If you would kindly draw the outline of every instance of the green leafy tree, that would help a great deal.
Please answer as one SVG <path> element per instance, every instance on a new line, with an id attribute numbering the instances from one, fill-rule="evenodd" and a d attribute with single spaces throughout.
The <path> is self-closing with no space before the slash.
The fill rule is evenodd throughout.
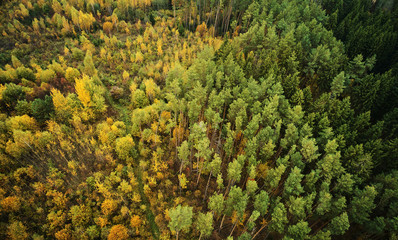
<path id="1" fill-rule="evenodd" d="M 208 237 L 211 235 L 213 228 L 213 214 L 210 212 L 209 212 L 205 214 L 200 212 L 198 215 L 196 223 L 196 229 L 200 232 L 200 236 L 199 239 L 201 239 L 203 237 L 207 238 Z"/>
<path id="2" fill-rule="evenodd" d="M 178 205 L 177 207 L 169 210 L 169 216 L 171 220 L 170 221 L 168 225 L 171 231 L 175 231 L 176 233 L 176 239 L 178 239 L 180 231 L 184 230 L 188 230 L 191 226 L 192 222 L 193 211 L 192 213 L 193 208 L 191 207 Z"/>
<path id="3" fill-rule="evenodd" d="M 97 74 L 97 71 L 94 65 L 93 59 L 92 58 L 92 54 L 90 50 L 87 50 L 83 63 L 84 68 L 83 69 L 83 73 L 91 77 L 92 77 Z"/>

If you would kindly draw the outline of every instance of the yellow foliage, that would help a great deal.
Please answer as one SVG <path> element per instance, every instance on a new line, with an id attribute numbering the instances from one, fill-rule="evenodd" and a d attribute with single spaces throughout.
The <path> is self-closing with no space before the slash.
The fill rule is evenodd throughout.
<path id="1" fill-rule="evenodd" d="M 129 79 L 130 75 L 127 71 L 124 71 L 122 75 L 124 81 L 127 81 Z"/>
<path id="2" fill-rule="evenodd" d="M 126 45 L 127 49 L 131 49 L 130 48 L 132 44 L 130 40 L 130 38 L 127 38 L 126 42 L 125 43 L 125 47 Z"/>
<path id="3" fill-rule="evenodd" d="M 136 53 L 135 58 L 135 62 L 138 63 L 142 63 L 144 59 L 143 54 L 139 51 L 137 52 Z"/>
<path id="4" fill-rule="evenodd" d="M 103 59 L 105 59 L 107 54 L 107 51 L 102 47 L 100 50 L 100 57 Z"/>
<path id="5" fill-rule="evenodd" d="M 141 201 L 141 196 L 136 192 L 135 193 L 134 191 L 133 196 L 131 200 L 136 203 L 142 202 Z"/>
<path id="6" fill-rule="evenodd" d="M 68 111 L 70 110 L 70 106 L 68 104 L 68 100 L 62 94 L 58 89 L 52 89 L 51 92 L 51 94 L 55 110 L 56 114 L 63 115 L 63 112 Z"/>
<path id="7" fill-rule="evenodd" d="M 55 12 L 59 14 L 63 13 L 62 12 L 62 7 L 60 3 L 56 0 L 53 0 L 55 1 L 51 1 L 53 2 L 52 7 L 54 11 Z"/>
<path id="8" fill-rule="evenodd" d="M 179 182 L 182 189 L 186 189 L 187 187 L 188 180 L 187 179 L 184 173 L 183 173 L 179 175 L 178 176 Z"/>
<path id="9" fill-rule="evenodd" d="M 7 230 L 7 234 L 11 240 L 21 240 L 28 239 L 28 236 L 27 229 L 23 224 L 23 223 L 19 221 L 15 221 L 8 226 Z"/>
<path id="10" fill-rule="evenodd" d="M 117 202 L 115 200 L 111 199 L 105 199 L 101 205 L 101 209 L 102 213 L 106 216 L 108 216 L 114 212 L 117 208 Z"/>
<path id="11" fill-rule="evenodd" d="M 110 34 L 113 29 L 113 23 L 111 22 L 105 22 L 103 25 L 103 31 L 109 34 Z"/>
<path id="12" fill-rule="evenodd" d="M 203 24 L 197 26 L 196 31 L 197 32 L 201 35 L 199 36 L 204 36 L 207 32 L 208 31 L 207 26 L 205 22 L 201 23 Z"/>
<path id="13" fill-rule="evenodd" d="M 0 84 L 0 100 L 2 100 L 2 96 L 4 91 L 5 91 L 7 87 L 4 85 Z"/>
<path id="14" fill-rule="evenodd" d="M 157 44 L 157 52 L 158 56 L 162 56 L 163 55 L 162 44 L 162 40 L 160 39 L 158 39 Z"/>
<path id="15" fill-rule="evenodd" d="M 78 69 L 70 67 L 68 67 L 65 72 L 65 76 L 66 80 L 68 80 L 70 82 L 74 82 L 76 78 L 78 78 L 80 75 L 80 73 Z"/>
<path id="16" fill-rule="evenodd" d="M 108 223 L 108 222 L 107 218 L 100 217 L 96 219 L 96 224 L 100 226 L 101 228 L 105 227 Z"/>
<path id="17" fill-rule="evenodd" d="M 86 87 L 86 83 L 90 81 L 90 79 L 87 75 L 83 75 L 83 77 L 81 78 L 76 78 L 75 80 L 76 84 L 75 85 L 75 89 L 79 99 L 85 108 L 89 107 L 89 104 L 91 100 L 91 97 L 89 92 Z"/>
<path id="18" fill-rule="evenodd" d="M 134 145 L 135 145 L 133 140 L 131 136 L 125 136 L 127 137 L 122 137 L 117 139 L 116 141 L 116 145 L 115 150 L 120 159 L 126 160 L 130 155 L 130 152 Z"/>
<path id="19" fill-rule="evenodd" d="M 25 114 L 26 115 L 11 117 L 6 120 L 6 125 L 9 130 L 9 131 L 20 130 L 26 131 L 27 130 L 37 130 L 38 128 L 36 120 L 32 117 L 29 116 Z"/>
<path id="20" fill-rule="evenodd" d="M 146 95 L 151 99 L 155 98 L 156 96 L 160 91 L 160 89 L 156 84 L 152 78 L 145 80 L 144 83 L 145 87 Z"/>
<path id="21" fill-rule="evenodd" d="M 265 178 L 267 175 L 269 169 L 269 165 L 268 167 L 267 163 L 261 163 L 263 164 L 259 164 L 257 168 L 257 176 L 262 177 L 260 178 Z"/>

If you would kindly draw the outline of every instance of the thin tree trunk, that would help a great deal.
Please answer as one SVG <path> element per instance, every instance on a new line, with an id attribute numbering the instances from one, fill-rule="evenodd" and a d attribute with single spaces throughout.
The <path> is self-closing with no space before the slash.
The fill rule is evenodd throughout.
<path id="1" fill-rule="evenodd" d="M 218 17 L 220 8 L 220 3 L 217 9 L 216 17 L 214 25 L 214 30 L 213 37 L 214 37 L 216 32 L 217 26 Z"/>
<path id="2" fill-rule="evenodd" d="M 219 228 L 219 232 L 220 232 L 225 218 L 225 213 L 222 218 L 221 223 Z"/>
<path id="3" fill-rule="evenodd" d="M 236 221 L 231 232 L 230 232 L 229 236 L 231 236 L 238 222 L 238 220 L 236 220 Z"/>
<path id="4" fill-rule="evenodd" d="M 203 200 L 207 199 L 206 198 L 209 185 L 212 174 L 212 170 L 209 175 L 208 181 L 206 187 L 205 191 L 204 198 Z"/>
<path id="5" fill-rule="evenodd" d="M 266 224 L 264 224 L 255 234 L 252 238 L 251 240 L 254 240 L 257 235 L 268 225 Z"/>
<path id="6" fill-rule="evenodd" d="M 196 187 L 198 187 L 199 180 L 200 178 L 204 163 L 202 162 L 200 162 L 201 164 L 200 170 L 198 167 L 199 173 L 197 179 Z"/>

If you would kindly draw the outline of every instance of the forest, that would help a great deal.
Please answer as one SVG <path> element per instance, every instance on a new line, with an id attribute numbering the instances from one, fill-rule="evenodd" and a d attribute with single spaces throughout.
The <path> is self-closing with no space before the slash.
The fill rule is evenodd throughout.
<path id="1" fill-rule="evenodd" d="M 21 240 L 107 239 L 111 240 L 144 239 L 162 240 L 177 239 L 275 240 L 382 239 L 398 240 L 398 1 L 390 0 L 2 0 L 0 7 L 0 239 Z"/>

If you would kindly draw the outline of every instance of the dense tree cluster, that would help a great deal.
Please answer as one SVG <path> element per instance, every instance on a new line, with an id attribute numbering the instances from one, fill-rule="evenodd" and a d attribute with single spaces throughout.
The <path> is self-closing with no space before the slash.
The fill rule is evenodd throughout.
<path id="1" fill-rule="evenodd" d="M 396 1 L 278 0 L 216 1 L 144 0 L 140 1 L 64 0 L 2 1 L 0 12 L 0 215 L 0 239 L 9 239 L 315 239 L 396 239 L 398 235 L 398 152 L 397 5 Z"/>

